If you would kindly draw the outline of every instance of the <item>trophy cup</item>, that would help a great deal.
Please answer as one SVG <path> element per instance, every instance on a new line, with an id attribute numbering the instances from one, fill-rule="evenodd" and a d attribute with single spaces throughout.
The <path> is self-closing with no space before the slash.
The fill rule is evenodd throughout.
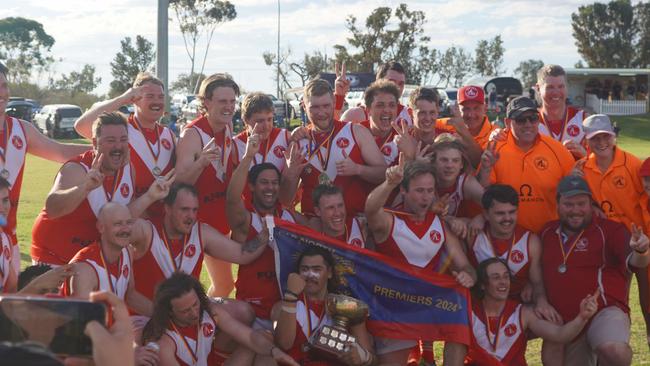
<path id="1" fill-rule="evenodd" d="M 356 338 L 350 335 L 348 329 L 349 325 L 357 324 L 363 321 L 368 315 L 368 305 L 360 300 L 345 295 L 333 294 L 328 294 L 326 301 L 326 309 L 334 324 L 321 326 L 311 337 L 308 342 L 311 352 L 315 354 L 318 358 L 339 359 L 342 354 L 346 352 L 348 343 L 352 343 L 356 342 Z"/>

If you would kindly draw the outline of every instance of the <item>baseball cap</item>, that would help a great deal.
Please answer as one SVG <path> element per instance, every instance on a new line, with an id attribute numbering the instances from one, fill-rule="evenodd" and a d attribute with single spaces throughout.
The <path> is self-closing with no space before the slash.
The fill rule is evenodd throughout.
<path id="1" fill-rule="evenodd" d="M 479 86 L 468 85 L 462 87 L 458 90 L 457 95 L 458 103 L 462 104 L 467 101 L 475 101 L 485 105 L 485 94 L 483 89 Z"/>
<path id="2" fill-rule="evenodd" d="M 558 185 L 557 192 L 557 197 L 559 200 L 560 196 L 566 197 L 570 197 L 582 194 L 586 194 L 591 196 L 591 191 L 586 181 L 581 177 L 574 175 L 570 175 L 561 179 Z"/>
<path id="3" fill-rule="evenodd" d="M 507 111 L 506 116 L 510 119 L 515 119 L 522 115 L 525 111 L 537 111 L 537 106 L 535 102 L 529 98 L 523 96 L 519 96 L 510 101 L 507 107 Z"/>
<path id="4" fill-rule="evenodd" d="M 602 133 L 606 133 L 616 137 L 610 118 L 606 115 L 602 114 L 596 114 L 588 117 L 582 122 L 583 130 L 585 134 L 587 139 L 590 139 L 596 135 Z"/>
<path id="5" fill-rule="evenodd" d="M 650 157 L 646 159 L 645 159 L 642 164 L 639 171 L 639 176 L 644 177 L 650 176 Z"/>

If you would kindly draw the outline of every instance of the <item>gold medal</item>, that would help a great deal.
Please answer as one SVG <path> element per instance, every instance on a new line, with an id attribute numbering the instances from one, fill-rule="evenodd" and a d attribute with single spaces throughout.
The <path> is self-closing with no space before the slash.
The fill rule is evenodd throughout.
<path id="1" fill-rule="evenodd" d="M 6 169 L 3 168 L 0 172 L 0 177 L 1 177 L 6 180 L 8 180 L 10 177 L 10 172 Z"/>
<path id="2" fill-rule="evenodd" d="M 153 175 L 156 176 L 160 176 L 162 172 L 161 168 L 160 168 L 157 166 L 155 166 L 152 170 Z"/>
<path id="3" fill-rule="evenodd" d="M 330 178 L 329 177 L 326 172 L 323 172 L 319 175 L 318 180 L 320 185 L 329 185 L 332 183 Z"/>

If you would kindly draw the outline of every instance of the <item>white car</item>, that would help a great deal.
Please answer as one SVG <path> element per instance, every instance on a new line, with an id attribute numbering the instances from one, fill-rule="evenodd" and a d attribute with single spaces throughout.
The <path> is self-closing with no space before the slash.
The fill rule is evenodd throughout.
<path id="1" fill-rule="evenodd" d="M 74 122 L 82 115 L 82 111 L 79 106 L 67 104 L 53 104 L 43 106 L 39 113 L 34 116 L 34 125 L 43 133 L 52 138 L 58 138 L 66 136 L 76 137 L 78 136 L 74 129 Z"/>

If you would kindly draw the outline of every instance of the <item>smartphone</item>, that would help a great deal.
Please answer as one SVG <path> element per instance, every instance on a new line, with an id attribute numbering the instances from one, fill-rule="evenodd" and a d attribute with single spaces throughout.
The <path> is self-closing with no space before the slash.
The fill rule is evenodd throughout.
<path id="1" fill-rule="evenodd" d="M 32 341 L 40 343 L 57 355 L 91 357 L 92 353 L 91 340 L 83 333 L 87 323 L 93 320 L 105 325 L 107 321 L 107 310 L 104 304 L 75 299 L 62 298 L 29 297 L 11 296 L 0 296 L 0 341 L 17 342 Z"/>

